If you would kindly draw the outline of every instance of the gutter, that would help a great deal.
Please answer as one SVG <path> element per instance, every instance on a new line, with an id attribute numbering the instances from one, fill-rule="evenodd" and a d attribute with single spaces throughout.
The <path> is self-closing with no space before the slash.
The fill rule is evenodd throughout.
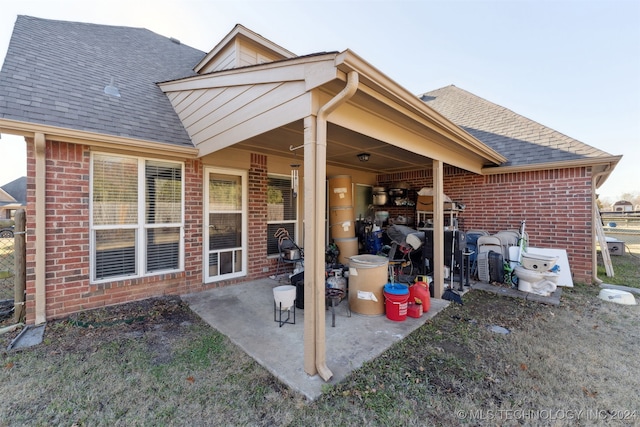
<path id="1" fill-rule="evenodd" d="M 495 175 L 509 173 L 525 172 L 547 170 L 567 168 L 572 167 L 605 166 L 607 174 L 611 172 L 613 168 L 622 159 L 622 155 L 617 156 L 613 156 L 571 160 L 545 163 L 503 166 L 493 166 L 483 167 L 481 171 L 482 175 Z M 599 176 L 594 174 L 594 177 Z"/>
<path id="2" fill-rule="evenodd" d="M 357 91 L 360 77 L 356 71 L 350 71 L 347 76 L 346 86 L 341 91 L 318 110 L 316 121 L 317 125 L 316 130 L 316 160 L 315 183 L 315 205 L 318 211 L 320 206 L 324 206 L 326 202 L 326 161 L 327 139 L 327 117 L 341 105 L 348 101 Z M 316 369 L 323 380 L 328 381 L 334 376 L 326 364 L 325 310 L 324 268 L 315 268 L 315 278 L 314 282 L 315 294 L 315 359 Z M 325 241 L 324 229 L 325 231 L 324 215 L 315 214 L 314 237 L 315 246 L 318 247 L 318 243 Z M 313 262 L 317 266 L 324 266 L 324 251 L 316 250 Z"/>

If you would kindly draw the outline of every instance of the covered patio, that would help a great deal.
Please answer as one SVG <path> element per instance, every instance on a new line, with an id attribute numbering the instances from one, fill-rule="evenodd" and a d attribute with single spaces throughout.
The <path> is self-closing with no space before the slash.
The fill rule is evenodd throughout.
<path id="1" fill-rule="evenodd" d="M 222 287 L 182 296 L 194 312 L 211 326 L 226 336 L 286 385 L 311 400 L 320 397 L 324 384 L 337 384 L 343 380 L 354 370 L 359 368 L 366 362 L 378 356 L 395 343 L 400 341 L 448 306 L 449 301 L 431 298 L 431 309 L 419 318 L 407 317 L 406 321 L 391 321 L 385 315 L 369 316 L 353 313 L 349 318 L 347 300 L 341 301 L 335 308 L 335 328 L 330 308 L 325 313 L 326 361 L 334 376 L 327 383 L 318 375 L 311 376 L 304 371 L 304 332 L 305 310 L 295 308 L 295 324 L 284 324 L 280 327 L 278 322 L 274 321 L 274 301 L 272 289 L 282 284 L 276 280 L 267 278 L 231 286 Z M 290 320 L 294 320 L 292 311 Z"/>
<path id="2" fill-rule="evenodd" d="M 305 307 L 304 328 L 299 328 L 304 340 L 296 342 L 296 349 L 304 347 L 303 370 L 309 375 L 318 374 L 326 382 L 336 375 L 327 365 L 325 348 L 332 332 L 326 325 L 324 293 L 326 235 L 327 177 L 334 173 L 357 173 L 364 177 L 359 183 L 375 186 L 376 174 L 423 169 L 433 169 L 434 206 L 442 206 L 444 201 L 443 188 L 444 165 L 449 164 L 480 175 L 485 167 L 499 165 L 507 159 L 454 124 L 350 50 L 298 57 L 243 27 L 238 26 L 196 66 L 197 76 L 159 83 L 159 87 L 168 97 L 205 165 L 223 158 L 228 165 L 238 152 L 257 153 L 269 158 L 272 163 L 301 163 L 301 199 L 298 208 L 304 213 L 296 235 L 302 236 L 305 253 Z M 434 295 L 439 298 L 444 290 L 443 233 L 434 233 Z M 250 66 L 230 67 L 224 62 L 226 47 L 234 44 L 234 59 L 240 60 L 238 52 L 253 53 L 257 45 L 261 53 L 272 57 L 271 61 L 251 61 Z M 444 230 L 444 221 L 442 208 L 434 209 L 433 229 Z M 358 152 L 369 152 L 370 162 L 359 162 Z M 251 336 L 251 327 L 247 324 L 241 332 Z"/>

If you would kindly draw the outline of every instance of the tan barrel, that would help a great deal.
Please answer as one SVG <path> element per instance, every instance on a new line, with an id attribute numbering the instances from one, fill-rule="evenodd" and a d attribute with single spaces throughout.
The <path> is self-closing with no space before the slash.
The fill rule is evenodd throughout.
<path id="1" fill-rule="evenodd" d="M 348 283 L 349 306 L 352 312 L 365 315 L 383 315 L 385 312 L 385 302 L 383 293 L 385 284 L 388 282 L 388 258 L 375 255 L 358 255 L 351 258 L 349 262 L 349 285 Z"/>
<path id="2" fill-rule="evenodd" d="M 353 206 L 347 206 L 345 207 L 334 207 L 329 209 L 329 221 L 331 236 L 333 238 L 346 238 L 355 237 L 355 216 Z"/>
<path id="3" fill-rule="evenodd" d="M 348 238 L 334 238 L 334 241 L 338 248 L 339 249 L 338 262 L 344 265 L 349 265 L 349 258 L 353 257 L 358 255 L 358 237 L 350 237 Z"/>
<path id="4" fill-rule="evenodd" d="M 329 207 L 340 207 L 353 206 L 352 187 L 352 178 L 348 175 L 339 175 L 337 176 L 329 177 L 328 182 L 329 180 Z"/>

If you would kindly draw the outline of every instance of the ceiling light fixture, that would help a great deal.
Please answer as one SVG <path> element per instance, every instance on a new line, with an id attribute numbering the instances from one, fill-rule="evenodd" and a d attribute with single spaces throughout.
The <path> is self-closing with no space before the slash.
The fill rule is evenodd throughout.
<path id="1" fill-rule="evenodd" d="M 370 154 L 365 152 L 366 153 L 361 153 L 357 155 L 357 156 L 361 162 L 366 162 L 369 160 L 370 156 Z"/>

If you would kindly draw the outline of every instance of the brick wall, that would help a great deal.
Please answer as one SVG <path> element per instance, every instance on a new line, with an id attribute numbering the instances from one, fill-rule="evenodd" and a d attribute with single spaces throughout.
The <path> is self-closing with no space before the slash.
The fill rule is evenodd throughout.
<path id="1" fill-rule="evenodd" d="M 460 226 L 461 230 L 480 229 L 492 233 L 509 229 L 518 229 L 522 220 L 526 220 L 526 229 L 530 240 L 529 245 L 534 247 L 567 249 L 572 275 L 576 281 L 590 283 L 592 275 L 591 255 L 592 245 L 592 223 L 591 172 L 589 168 L 572 168 L 555 170 L 511 173 L 499 175 L 480 176 L 447 165 L 445 169 L 444 193 L 452 199 L 465 204 L 465 210 L 460 216 Z M 395 181 L 405 181 L 410 183 L 413 189 L 418 190 L 423 187 L 432 187 L 431 170 L 377 176 L 379 185 L 388 186 Z M 406 208 L 389 208 L 390 215 L 406 214 Z"/>
<path id="2" fill-rule="evenodd" d="M 275 267 L 274 261 L 266 257 L 267 181 L 267 156 L 252 154 L 248 176 L 249 214 L 248 254 L 249 260 L 248 277 L 203 284 L 203 179 L 204 169 L 200 160 L 185 160 L 185 236 L 184 240 L 185 260 L 185 272 L 163 274 L 139 278 L 113 281 L 108 283 L 90 284 L 90 226 L 89 209 L 90 185 L 90 150 L 88 146 L 47 140 L 46 145 L 46 277 L 46 319 L 62 318 L 79 311 L 167 294 L 183 294 L 228 285 L 250 279 L 268 276 Z M 27 296 L 26 307 L 27 323 L 35 320 L 35 252 L 36 248 L 35 215 L 27 215 Z M 27 212 L 35 212 L 35 160 L 34 145 L 32 139 L 27 145 Z"/>
<path id="3" fill-rule="evenodd" d="M 185 271 L 148 277 L 115 281 L 101 284 L 90 284 L 89 210 L 90 184 L 90 152 L 88 146 L 46 140 L 46 263 L 46 315 L 48 319 L 60 318 L 79 311 L 167 294 L 182 294 L 205 289 L 202 278 L 202 188 L 203 170 L 200 160 L 185 161 Z M 27 297 L 26 308 L 27 322 L 33 322 L 35 317 L 35 215 L 27 215 L 28 240 L 27 245 Z M 33 140 L 27 144 L 27 186 L 28 212 L 35 212 L 35 163 Z"/>
<path id="4" fill-rule="evenodd" d="M 264 268 L 270 269 L 272 266 L 272 262 L 266 258 L 267 248 L 267 238 L 266 234 L 267 226 L 267 187 L 268 181 L 267 156 L 258 154 L 252 153 L 250 167 L 248 175 L 248 249 L 248 278 L 266 277 L 269 272 L 263 272 Z"/>

